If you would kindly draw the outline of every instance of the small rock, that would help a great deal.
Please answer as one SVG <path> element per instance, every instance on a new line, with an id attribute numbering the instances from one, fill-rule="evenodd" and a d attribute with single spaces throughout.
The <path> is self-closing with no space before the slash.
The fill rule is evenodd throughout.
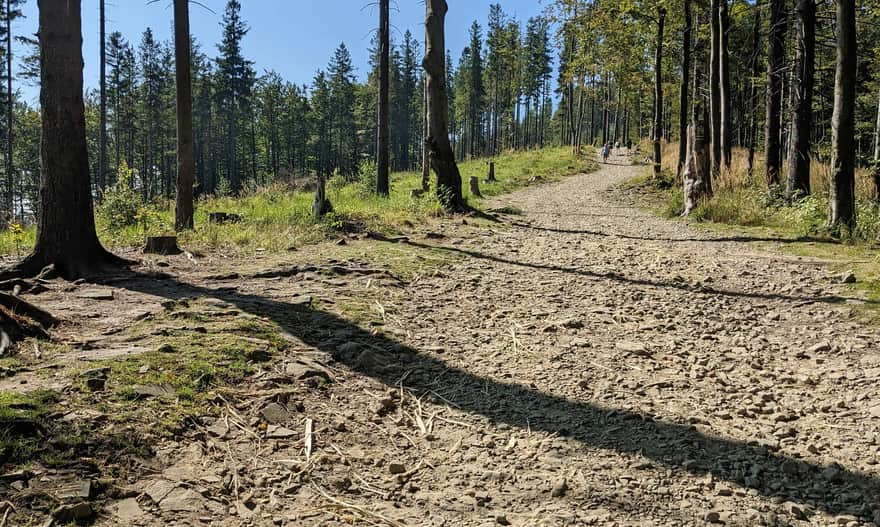
<path id="1" fill-rule="evenodd" d="M 113 513 L 118 519 L 122 520 L 126 523 L 143 515 L 143 511 L 135 498 L 129 498 L 127 499 L 121 500 L 115 503 L 113 509 Z"/>
<path id="2" fill-rule="evenodd" d="M 619 350 L 635 355 L 645 357 L 650 357 L 651 355 L 647 348 L 644 344 L 634 342 L 626 341 L 618 341 L 615 346 Z"/>
<path id="3" fill-rule="evenodd" d="M 402 474 L 406 472 L 406 468 L 403 464 L 395 463 L 390 463 L 388 466 L 389 473 L 395 475 Z"/>
<path id="4" fill-rule="evenodd" d="M 853 271 L 849 270 L 842 274 L 839 278 L 841 284 L 853 284 L 857 282 L 857 278 Z"/>
<path id="5" fill-rule="evenodd" d="M 109 301 L 114 300 L 114 294 L 112 290 L 101 290 L 95 289 L 93 290 L 88 290 L 83 292 L 78 295 L 79 298 L 92 300 Z"/>
<path id="6" fill-rule="evenodd" d="M 705 514 L 704 519 L 707 523 L 718 524 L 722 523 L 721 516 L 718 512 L 711 511 Z"/>
<path id="7" fill-rule="evenodd" d="M 816 344 L 812 346 L 808 349 L 808 353 L 817 354 L 831 351 L 832 347 L 830 343 L 826 341 L 821 342 Z"/>
<path id="8" fill-rule="evenodd" d="M 266 437 L 270 439 L 289 439 L 298 437 L 298 433 L 285 427 L 270 425 L 267 429 Z"/>
<path id="9" fill-rule="evenodd" d="M 784 507 L 786 511 L 795 519 L 801 521 L 808 521 L 809 517 L 803 508 L 793 503 L 787 502 Z"/>
<path id="10" fill-rule="evenodd" d="M 63 505 L 55 509 L 52 513 L 52 517 L 58 522 L 62 524 L 73 522 L 80 522 L 91 519 L 94 515 L 94 511 L 89 503 L 82 502 L 77 504 Z"/>
<path id="11" fill-rule="evenodd" d="M 205 499 L 201 495 L 190 489 L 182 488 L 174 488 L 159 504 L 160 508 L 165 511 L 174 512 L 201 512 L 205 508 L 204 503 Z"/>
<path id="12" fill-rule="evenodd" d="M 568 319 L 558 322 L 558 325 L 564 328 L 569 329 L 580 329 L 584 327 L 584 323 L 582 321 L 575 319 Z"/>
<path id="13" fill-rule="evenodd" d="M 511 525 L 510 521 L 503 515 L 497 515 L 495 519 L 497 524 L 505 526 L 507 526 Z"/>
<path id="14" fill-rule="evenodd" d="M 176 394 L 172 386 L 166 385 L 134 385 L 131 390 L 139 396 L 145 398 L 149 397 L 164 398 L 175 398 Z"/>
<path id="15" fill-rule="evenodd" d="M 569 488 L 567 484 L 567 481 L 563 479 L 563 480 L 553 487 L 551 491 L 551 497 L 557 498 L 565 496 Z"/>
<path id="16" fill-rule="evenodd" d="M 280 404 L 273 402 L 262 409 L 260 413 L 262 417 L 267 423 L 277 425 L 290 421 L 291 415 L 288 409 Z"/>
<path id="17" fill-rule="evenodd" d="M 166 354 L 174 353 L 177 351 L 176 350 L 171 344 L 165 343 L 160 346 L 157 350 L 160 353 L 168 353 Z"/>

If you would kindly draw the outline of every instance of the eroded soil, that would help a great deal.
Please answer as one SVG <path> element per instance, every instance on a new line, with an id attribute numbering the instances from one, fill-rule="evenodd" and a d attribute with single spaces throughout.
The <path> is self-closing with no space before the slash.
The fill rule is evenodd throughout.
<path id="1" fill-rule="evenodd" d="M 38 467 L 14 488 L 0 480 L 5 499 L 21 504 L 23 496 L 63 477 L 99 481 L 91 494 L 99 525 L 299 525 L 549 526 L 610 525 L 880 525 L 880 387 L 880 336 L 860 316 L 853 295 L 823 263 L 784 255 L 766 247 L 766 240 L 722 238 L 653 216 L 617 187 L 638 171 L 618 158 L 597 172 L 507 195 L 496 204 L 521 209 L 522 215 L 499 215 L 498 222 L 453 219 L 395 240 L 347 240 L 346 257 L 331 263 L 308 254 L 237 259 L 176 257 L 104 283 L 46 292 L 34 300 L 67 321 L 58 338 L 79 344 L 48 360 L 64 363 L 51 374 L 38 370 L 5 380 L 4 390 L 48 383 L 62 390 L 73 366 L 98 357 L 137 355 L 148 344 L 131 336 L 131 326 L 166 312 L 183 314 L 165 331 L 226 331 L 220 321 L 241 318 L 276 324 L 287 342 L 283 352 L 243 384 L 219 391 L 209 411 L 188 421 L 173 439 L 156 440 L 153 457 L 125 453 L 87 465 L 52 471 Z M 426 265 L 404 280 L 382 269 L 395 254 L 410 258 L 427 247 L 450 258 L 444 266 Z M 125 428 L 105 415 L 79 412 L 72 420 L 108 422 L 103 431 Z M 40 519 L 12 514 L 22 522 Z"/>

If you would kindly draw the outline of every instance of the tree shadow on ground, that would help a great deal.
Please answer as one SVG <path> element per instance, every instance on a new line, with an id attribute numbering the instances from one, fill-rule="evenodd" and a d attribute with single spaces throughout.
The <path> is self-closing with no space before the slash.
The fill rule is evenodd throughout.
<path id="1" fill-rule="evenodd" d="M 756 242 L 769 242 L 786 244 L 801 243 L 820 243 L 836 245 L 840 245 L 839 241 L 827 238 L 804 236 L 792 238 L 779 237 L 735 236 L 704 238 L 679 238 L 645 237 L 591 230 L 567 229 L 538 226 L 521 222 L 509 222 L 510 225 L 521 228 L 538 231 L 565 234 L 598 236 L 640 241 L 669 242 L 685 242 L 706 243 L 729 242 L 749 243 Z M 601 217 L 604 215 L 596 215 Z"/>
<path id="2" fill-rule="evenodd" d="M 738 298 L 746 298 L 792 302 L 798 305 L 805 305 L 815 303 L 838 304 L 850 301 L 857 301 L 866 305 L 878 305 L 880 301 L 858 298 L 851 298 L 834 295 L 816 296 L 795 296 L 782 294 L 726 290 L 702 285 L 671 281 L 657 281 L 646 279 L 627 277 L 615 272 L 594 272 L 586 269 L 525 262 L 519 261 L 460 248 L 438 245 L 425 244 L 408 240 L 384 240 L 390 243 L 401 243 L 418 248 L 443 251 L 471 258 L 542 271 L 548 271 L 579 275 L 584 277 L 608 280 L 629 285 L 673 289 L 689 292 Z"/>
<path id="3" fill-rule="evenodd" d="M 716 479 L 748 487 L 765 496 L 817 508 L 831 514 L 852 514 L 868 518 L 872 507 L 880 507 L 880 480 L 871 475 L 843 468 L 833 469 L 775 452 L 760 444 L 750 444 L 702 433 L 692 426 L 665 421 L 655 416 L 566 398 L 544 392 L 534 386 L 526 386 L 479 376 L 432 356 L 427 355 L 380 334 L 376 335 L 337 315 L 314 308 L 241 292 L 230 288 L 214 289 L 190 284 L 168 277 L 159 277 L 133 274 L 101 281 L 115 286 L 170 299 L 209 297 L 225 301 L 248 313 L 270 319 L 291 335 L 308 345 L 328 353 L 340 364 L 392 387 L 404 386 L 417 393 L 435 393 L 454 404 L 460 410 L 523 429 L 537 430 L 573 439 L 588 449 L 601 449 L 625 455 L 646 458 L 655 466 L 698 476 L 712 475 Z M 359 343 L 361 350 L 379 350 L 377 360 L 366 360 L 347 343 Z"/>

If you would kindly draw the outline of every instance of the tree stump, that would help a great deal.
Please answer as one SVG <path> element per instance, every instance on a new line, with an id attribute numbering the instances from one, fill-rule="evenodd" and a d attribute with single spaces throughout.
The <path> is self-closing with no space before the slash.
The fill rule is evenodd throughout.
<path id="1" fill-rule="evenodd" d="M 470 190 L 472 195 L 478 197 L 482 197 L 479 187 L 479 179 L 475 176 L 471 176 L 469 180 Z"/>
<path id="2" fill-rule="evenodd" d="M 173 255 L 181 254 L 182 250 L 177 245 L 177 236 L 157 236 L 155 237 L 148 237 L 143 252 L 146 254 Z"/>
<path id="3" fill-rule="evenodd" d="M 315 200 L 313 206 L 313 214 L 315 221 L 319 221 L 327 214 L 333 210 L 332 205 L 326 197 L 326 182 L 324 176 L 318 176 L 317 180 L 317 184 L 315 192 Z"/>
<path id="4" fill-rule="evenodd" d="M 214 224 L 238 223 L 243 220 L 243 216 L 236 214 L 232 214 L 224 212 L 210 212 L 209 215 L 209 223 Z"/>
<path id="5" fill-rule="evenodd" d="M 487 180 L 487 182 L 496 182 L 495 167 L 495 162 L 490 160 L 489 165 L 489 170 Z"/>

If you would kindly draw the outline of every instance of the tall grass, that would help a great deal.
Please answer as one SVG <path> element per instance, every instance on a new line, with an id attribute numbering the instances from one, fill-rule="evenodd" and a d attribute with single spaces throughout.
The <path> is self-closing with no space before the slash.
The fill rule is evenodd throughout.
<path id="1" fill-rule="evenodd" d="M 276 185 L 261 188 L 244 195 L 233 197 L 206 196 L 197 202 L 195 218 L 196 230 L 181 233 L 180 245 L 188 250 L 197 252 L 252 253 L 256 251 L 282 251 L 338 236 L 343 232 L 370 231 L 393 233 L 440 215 L 442 211 L 433 193 L 413 198 L 410 192 L 421 188 L 421 176 L 417 173 L 393 173 L 391 196 L 387 199 L 374 196 L 369 175 L 361 182 L 348 183 L 338 178 L 332 179 L 328 187 L 328 196 L 335 210 L 319 223 L 314 222 L 311 215 L 313 196 L 311 191 Z M 484 180 L 488 173 L 488 160 L 468 161 L 460 164 L 465 197 L 471 205 L 479 208 L 481 200 L 471 195 L 467 183 L 470 176 L 477 176 L 481 182 L 481 192 L 486 197 L 496 196 L 534 183 L 594 170 L 596 166 L 592 151 L 583 156 L 574 156 L 569 148 L 546 148 L 539 150 L 506 153 L 495 158 L 497 183 L 488 184 Z M 111 225 L 100 213 L 96 215 L 98 233 L 103 243 L 113 249 L 141 246 L 146 237 L 171 233 L 173 225 L 173 202 L 155 201 L 144 208 L 136 225 L 124 226 Z M 29 251 L 35 240 L 35 227 L 31 226 L 19 232 L 8 230 L 0 231 L 0 255 L 23 255 Z M 223 212 L 240 215 L 244 221 L 224 225 L 210 224 L 208 218 L 210 212 Z"/>
<path id="2" fill-rule="evenodd" d="M 814 158 L 811 164 L 811 181 L 812 195 L 804 199 L 789 203 L 784 199 L 784 187 L 768 188 L 764 178 L 764 155 L 756 151 L 753 178 L 748 178 L 748 152 L 744 149 L 734 149 L 730 170 L 724 172 L 713 181 L 714 191 L 713 197 L 699 205 L 690 216 L 692 220 L 732 225 L 769 227 L 798 236 L 828 236 L 827 224 L 829 191 L 831 180 L 829 164 L 823 160 Z M 849 242 L 880 244 L 880 209 L 870 171 L 859 168 L 856 172 L 856 192 L 858 208 L 857 230 L 847 234 Z M 663 146 L 663 171 L 667 180 L 673 184 L 665 210 L 669 216 L 681 214 L 683 200 L 681 182 L 673 181 L 678 159 L 678 143 L 670 143 Z"/>

